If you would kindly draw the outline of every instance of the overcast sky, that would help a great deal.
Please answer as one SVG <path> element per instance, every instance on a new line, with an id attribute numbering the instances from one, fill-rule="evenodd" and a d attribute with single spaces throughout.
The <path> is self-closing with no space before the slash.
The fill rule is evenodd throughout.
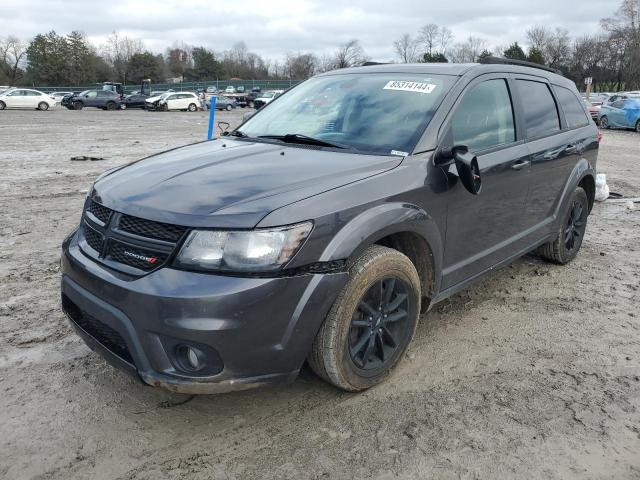
<path id="1" fill-rule="evenodd" d="M 369 56 L 375 60 L 389 60 L 394 57 L 392 42 L 404 33 L 414 34 L 423 24 L 434 23 L 451 27 L 457 41 L 462 41 L 470 35 L 486 38 L 490 46 L 502 45 L 515 40 L 525 44 L 527 28 L 538 23 L 551 27 L 562 26 L 574 37 L 598 31 L 600 18 L 613 15 L 619 4 L 617 0 L 461 0 L 448 1 L 402 0 L 369 1 L 345 0 L 206 0 L 108 0 L 104 1 L 64 0 L 0 0 L 0 36 L 14 34 L 25 39 L 53 29 L 61 34 L 80 29 L 95 43 L 101 44 L 109 33 L 116 30 L 124 34 L 141 38 L 148 49 L 159 53 L 176 40 L 197 46 L 202 45 L 217 51 L 225 50 L 238 41 L 244 40 L 250 50 L 269 58 L 282 58 L 286 52 L 311 52 L 319 54 L 332 51 L 339 43 L 358 38 Z"/>

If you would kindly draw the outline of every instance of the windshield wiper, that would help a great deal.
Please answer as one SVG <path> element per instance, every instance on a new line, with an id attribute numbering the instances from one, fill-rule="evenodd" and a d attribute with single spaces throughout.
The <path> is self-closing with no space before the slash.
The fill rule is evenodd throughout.
<path id="1" fill-rule="evenodd" d="M 353 147 L 335 142 L 331 142 L 301 134 L 291 133 L 293 134 L 277 135 L 261 135 L 257 138 L 265 138 L 279 140 L 288 143 L 302 144 L 322 146 L 343 149 L 350 149 Z"/>
<path id="2" fill-rule="evenodd" d="M 242 138 L 248 138 L 249 136 L 245 133 L 239 130 L 235 130 L 231 132 L 230 131 L 229 136 L 232 136 Z"/>

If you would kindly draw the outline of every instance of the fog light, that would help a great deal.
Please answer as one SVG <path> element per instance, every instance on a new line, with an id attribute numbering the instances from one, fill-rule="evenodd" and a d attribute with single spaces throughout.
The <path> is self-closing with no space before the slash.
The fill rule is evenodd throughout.
<path id="1" fill-rule="evenodd" d="M 182 344 L 184 345 L 178 345 L 176 349 L 176 356 L 180 368 L 186 371 L 193 371 L 193 372 L 201 370 L 205 365 L 204 359 L 206 355 L 194 347 Z"/>
<path id="2" fill-rule="evenodd" d="M 187 348 L 187 359 L 189 364 L 192 368 L 197 370 L 200 366 L 200 362 L 198 358 L 197 353 L 192 348 L 188 347 Z"/>

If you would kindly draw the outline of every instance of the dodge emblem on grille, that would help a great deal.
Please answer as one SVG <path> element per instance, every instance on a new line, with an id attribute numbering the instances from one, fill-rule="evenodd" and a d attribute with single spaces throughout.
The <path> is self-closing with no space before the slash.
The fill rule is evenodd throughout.
<path id="1" fill-rule="evenodd" d="M 124 255 L 131 257 L 136 259 L 145 261 L 151 264 L 155 264 L 156 263 L 158 259 L 156 257 L 148 256 L 147 256 L 124 250 Z"/>

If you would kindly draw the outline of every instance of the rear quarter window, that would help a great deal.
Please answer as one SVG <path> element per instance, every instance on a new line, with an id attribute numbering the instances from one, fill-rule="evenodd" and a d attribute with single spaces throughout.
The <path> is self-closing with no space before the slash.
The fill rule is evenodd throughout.
<path id="1" fill-rule="evenodd" d="M 589 120 L 577 96 L 570 90 L 566 88 L 553 85 L 554 90 L 557 98 L 562 108 L 567 124 L 569 128 L 576 128 L 588 125 Z"/>
<path id="2" fill-rule="evenodd" d="M 560 123 L 557 106 L 548 85 L 546 83 L 530 80 L 516 79 L 516 86 L 524 110 L 526 134 L 527 138 L 532 138 L 546 136 L 558 131 L 560 131 Z"/>

